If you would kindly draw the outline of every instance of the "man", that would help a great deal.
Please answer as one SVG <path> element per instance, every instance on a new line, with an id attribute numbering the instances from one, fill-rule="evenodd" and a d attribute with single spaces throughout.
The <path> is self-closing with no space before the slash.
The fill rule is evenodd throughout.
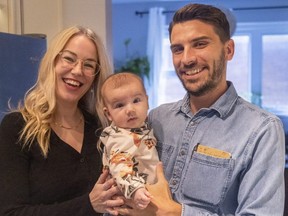
<path id="1" fill-rule="evenodd" d="M 187 93 L 183 99 L 177 102 L 163 105 L 151 111 L 149 117 L 153 130 L 158 141 L 157 146 L 160 159 L 163 164 L 165 176 L 168 181 L 171 192 L 165 186 L 165 181 L 160 165 L 158 173 L 158 184 L 147 187 L 153 195 L 152 205 L 148 207 L 142 215 L 183 215 L 188 216 L 207 215 L 233 215 L 282 216 L 284 207 L 284 172 L 285 156 L 284 131 L 281 121 L 275 116 L 245 101 L 238 96 L 232 82 L 226 81 L 226 74 L 227 62 L 233 58 L 234 50 L 234 41 L 230 38 L 229 24 L 224 13 L 220 10 L 209 5 L 189 4 L 177 11 L 174 16 L 169 28 L 171 48 L 175 70 Z M 134 208 L 121 213 L 140 215 Z"/>

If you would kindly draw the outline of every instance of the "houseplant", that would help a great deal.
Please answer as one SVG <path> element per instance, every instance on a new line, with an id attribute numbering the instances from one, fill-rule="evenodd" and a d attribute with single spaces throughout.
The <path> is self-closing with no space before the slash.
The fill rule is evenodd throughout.
<path id="1" fill-rule="evenodd" d="M 126 53 L 126 59 L 124 63 L 116 70 L 116 73 L 121 72 L 131 72 L 143 78 L 146 77 L 149 81 L 150 69 L 150 65 L 147 57 L 146 56 L 142 57 L 136 56 L 133 57 L 129 56 L 129 45 L 131 41 L 130 37 L 129 39 L 124 40 L 125 49 Z"/>

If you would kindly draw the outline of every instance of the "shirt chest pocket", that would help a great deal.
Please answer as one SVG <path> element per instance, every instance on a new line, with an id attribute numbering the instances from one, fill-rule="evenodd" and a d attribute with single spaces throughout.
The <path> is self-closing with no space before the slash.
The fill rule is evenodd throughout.
<path id="1" fill-rule="evenodd" d="M 187 169 L 182 182 L 181 188 L 184 201 L 190 202 L 191 201 L 195 203 L 210 205 L 215 207 L 219 205 L 223 200 L 227 192 L 230 183 L 235 162 L 234 159 L 227 159 L 217 158 L 201 154 L 194 152 Z"/>

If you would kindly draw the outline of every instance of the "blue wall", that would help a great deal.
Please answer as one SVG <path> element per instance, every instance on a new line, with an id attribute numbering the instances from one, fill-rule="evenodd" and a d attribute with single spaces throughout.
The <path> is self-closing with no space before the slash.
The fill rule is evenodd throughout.
<path id="1" fill-rule="evenodd" d="M 148 23 L 148 15 L 138 16 L 135 15 L 135 11 L 147 11 L 152 7 L 162 7 L 169 11 L 174 11 L 192 1 L 159 1 L 143 2 L 135 0 L 136 3 L 114 3 L 112 6 L 112 17 L 113 49 L 113 56 L 115 67 L 125 60 L 125 51 L 124 40 L 131 37 L 131 42 L 129 46 L 129 55 L 138 55 L 143 56 L 146 52 L 146 47 Z M 193 2 L 217 5 L 228 8 L 235 8 L 234 13 L 238 22 L 277 21 L 288 21 L 288 0 L 240 0 L 236 1 L 226 0 L 212 0 L 200 1 L 198 0 Z M 167 22 L 170 22 L 173 14 L 167 14 Z M 250 9 L 253 7 L 258 8 L 263 7 L 272 7 L 269 9 Z M 276 9 L 279 7 L 285 7 L 282 9 Z"/>

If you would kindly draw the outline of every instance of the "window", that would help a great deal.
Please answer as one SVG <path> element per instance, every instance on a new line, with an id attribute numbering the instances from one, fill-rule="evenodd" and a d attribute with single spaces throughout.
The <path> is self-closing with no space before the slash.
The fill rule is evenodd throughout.
<path id="1" fill-rule="evenodd" d="M 170 49 L 170 43 L 168 35 L 163 40 L 162 52 L 163 54 L 163 62 L 162 66 L 159 80 L 159 84 L 158 97 L 157 106 L 161 104 L 170 102 L 174 102 L 184 97 L 186 91 L 184 89 L 174 70 L 174 67 L 172 61 L 172 55 Z"/>
<path id="2" fill-rule="evenodd" d="M 288 89 L 288 74 L 287 70 L 288 48 L 288 33 L 284 35 L 264 35 L 262 39 L 263 47 L 263 62 L 262 93 L 262 106 L 273 111 L 277 113 L 282 113 L 288 116 L 288 95 L 287 97 Z"/>
<path id="3" fill-rule="evenodd" d="M 250 61 L 249 61 L 251 57 L 250 52 L 250 37 L 247 35 L 237 35 L 239 36 L 234 36 L 233 39 L 235 43 L 235 51 L 234 56 L 232 60 L 228 62 L 227 69 L 227 80 L 228 80 L 232 81 L 239 94 L 240 95 L 244 98 L 249 101 L 251 101 L 251 90 L 250 86 L 251 81 L 250 76 Z"/>

